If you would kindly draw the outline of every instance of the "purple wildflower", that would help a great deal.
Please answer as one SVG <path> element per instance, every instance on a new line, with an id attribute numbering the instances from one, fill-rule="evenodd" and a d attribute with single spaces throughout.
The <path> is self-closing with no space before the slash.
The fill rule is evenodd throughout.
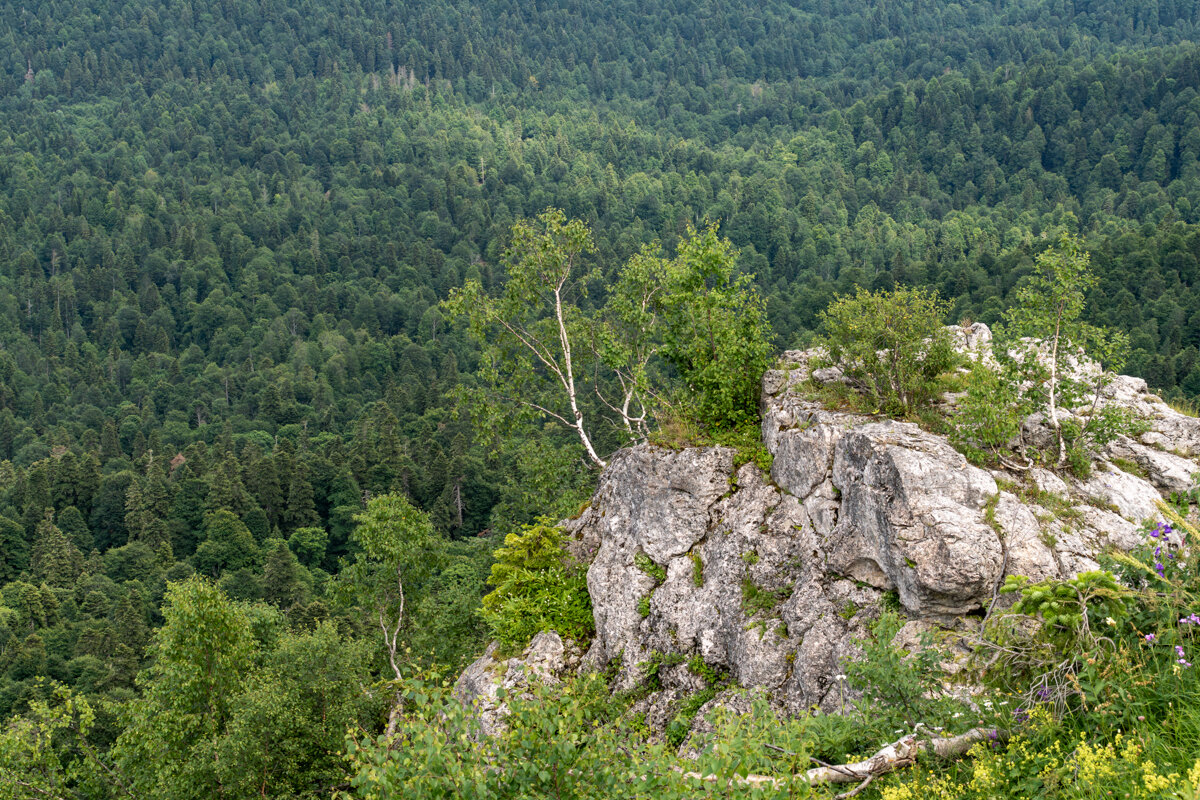
<path id="1" fill-rule="evenodd" d="M 1154 633 L 1150 633 L 1145 635 L 1145 640 L 1147 643 L 1151 643 L 1155 642 L 1157 637 Z"/>
<path id="2" fill-rule="evenodd" d="M 1190 667 L 1192 666 L 1191 662 L 1187 661 L 1185 652 L 1182 646 L 1176 644 L 1175 649 L 1178 657 L 1176 663 L 1185 667 Z"/>

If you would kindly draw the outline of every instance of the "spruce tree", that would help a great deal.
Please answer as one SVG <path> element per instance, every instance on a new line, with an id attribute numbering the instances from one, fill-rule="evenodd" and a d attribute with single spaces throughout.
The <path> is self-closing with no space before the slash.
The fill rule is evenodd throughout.
<path id="1" fill-rule="evenodd" d="M 35 579 L 53 587 L 66 588 L 73 586 L 83 569 L 83 558 L 80 552 L 54 523 L 52 513 L 48 511 L 37 529 L 36 537 L 30 562 L 30 571 Z"/>

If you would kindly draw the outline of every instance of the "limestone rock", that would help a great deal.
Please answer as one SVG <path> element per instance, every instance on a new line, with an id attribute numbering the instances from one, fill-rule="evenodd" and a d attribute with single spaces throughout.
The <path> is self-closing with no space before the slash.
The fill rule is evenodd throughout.
<path id="1" fill-rule="evenodd" d="M 495 736 L 503 730 L 507 707 L 497 696 L 501 687 L 511 696 L 528 693 L 532 679 L 553 685 L 564 674 L 571 661 L 569 649 L 556 632 L 542 632 L 535 637 L 519 658 L 498 659 L 496 653 L 498 645 L 494 642 L 489 645 L 484 655 L 467 667 L 461 674 L 454 687 L 455 697 L 465 705 L 472 707 L 479 721 L 479 730 L 482 735 Z"/>
<path id="2" fill-rule="evenodd" d="M 828 542 L 830 568 L 882 589 L 897 589 L 903 606 L 916 615 L 955 615 L 977 608 L 999 580 L 1003 557 L 999 539 L 983 518 L 984 505 L 999 490 L 989 474 L 969 463 L 943 439 L 924 432 L 912 424 L 889 421 L 861 425 L 842 436 L 834 456 L 833 481 L 843 494 L 838 523 Z"/>
<path id="3" fill-rule="evenodd" d="M 627 662 L 648 652 L 639 635 L 644 620 L 638 612 L 638 601 L 654 588 L 654 579 L 635 566 L 635 557 L 641 552 L 660 565 L 685 554 L 708 533 L 710 509 L 730 488 L 733 451 L 726 448 L 689 449 L 677 452 L 648 446 L 639 446 L 616 453 L 605 471 L 579 535 L 585 538 L 593 536 L 601 542 L 587 574 L 597 631 L 588 660 L 603 665 L 628 648 Z"/>
<path id="4" fill-rule="evenodd" d="M 1149 481 L 1127 473 L 1102 461 L 1100 466 L 1089 479 L 1076 481 L 1076 490 L 1085 497 L 1108 506 L 1131 523 L 1139 524 L 1158 515 L 1156 503 L 1162 500 L 1162 496 Z"/>

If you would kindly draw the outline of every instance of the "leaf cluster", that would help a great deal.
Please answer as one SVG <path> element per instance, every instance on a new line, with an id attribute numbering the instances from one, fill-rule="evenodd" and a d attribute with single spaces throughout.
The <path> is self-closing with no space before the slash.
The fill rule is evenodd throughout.
<path id="1" fill-rule="evenodd" d="M 826 334 L 821 341 L 828 351 L 829 361 L 841 368 L 844 376 L 880 410 L 889 414 L 910 415 L 937 399 L 940 393 L 937 378 L 956 364 L 955 353 L 942 323 L 949 306 L 934 292 L 905 288 L 875 292 L 859 287 L 856 294 L 837 297 L 821 315 Z"/>
<path id="2" fill-rule="evenodd" d="M 539 632 L 552 629 L 568 639 L 583 640 L 589 638 L 595 627 L 583 567 L 572 562 L 564 547 L 562 530 L 545 519 L 505 537 L 504 545 L 495 551 L 490 583 L 494 589 L 483 598 L 482 615 L 495 637 L 507 652 L 519 651 Z"/>

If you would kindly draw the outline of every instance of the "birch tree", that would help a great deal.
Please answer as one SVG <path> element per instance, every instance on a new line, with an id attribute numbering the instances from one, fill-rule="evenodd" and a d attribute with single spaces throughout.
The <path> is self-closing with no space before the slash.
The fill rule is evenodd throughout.
<path id="1" fill-rule="evenodd" d="M 1077 237 L 1064 233 L 1057 244 L 1036 256 L 1033 275 L 1016 290 L 1016 302 L 1008 311 L 1005 319 L 1011 335 L 1033 337 L 1017 345 L 1027 363 L 1037 360 L 1046 373 L 1039 382 L 1044 396 L 1046 418 L 1057 440 L 1057 467 L 1066 464 L 1069 449 L 1064 434 L 1063 414 L 1080 405 L 1087 391 L 1091 390 L 1089 427 L 1096 418 L 1097 404 L 1106 379 L 1105 369 L 1119 369 L 1128 346 L 1128 337 L 1119 332 L 1102 329 L 1081 319 L 1088 291 L 1095 287 L 1097 280 L 1090 267 L 1090 257 Z M 1102 368 L 1093 386 L 1082 384 L 1077 368 L 1079 356 L 1093 357 L 1101 361 Z M 1075 437 L 1087 431 L 1075 431 Z"/>
<path id="2" fill-rule="evenodd" d="M 585 295 L 581 259 L 596 250 L 590 231 L 581 220 L 568 221 L 561 210 L 549 209 L 533 221 L 523 220 L 514 225 L 511 244 L 501 260 L 508 277 L 503 290 L 496 296 L 489 295 L 478 281 L 470 281 L 452 293 L 444 307 L 452 314 L 467 316 L 472 335 L 482 346 L 480 371 L 487 397 L 459 396 L 470 403 L 478 422 L 495 430 L 514 409 L 528 415 L 548 417 L 563 425 L 578 438 L 590 461 L 599 468 L 607 465 L 594 444 L 580 388 L 581 376 L 586 376 L 588 325 L 577 303 Z"/>
<path id="3" fill-rule="evenodd" d="M 614 437 L 628 444 L 646 440 L 664 411 L 686 418 L 707 434 L 757 424 L 758 386 L 771 357 L 770 332 L 763 303 L 749 276 L 736 271 L 736 248 L 711 225 L 698 231 L 690 226 L 670 259 L 660 254 L 658 245 L 645 247 L 616 272 L 602 308 L 588 308 L 585 287 L 598 274 L 585 274 L 582 258 L 595 250 L 590 231 L 580 220 L 567 221 L 560 210 L 550 209 L 534 220 L 515 224 L 512 243 L 502 259 L 508 278 L 500 293 L 490 296 L 476 280 L 453 292 L 443 307 L 451 314 L 467 316 L 471 334 L 481 348 L 480 387 L 460 386 L 458 398 L 470 411 L 478 428 L 496 435 L 518 423 L 553 420 L 577 437 L 591 465 L 607 465 L 595 433 L 605 431 L 602 441 L 611 445 Z"/>
<path id="4" fill-rule="evenodd" d="M 405 582 L 423 579 L 437 563 L 441 555 L 440 541 L 427 516 L 399 494 L 378 495 L 370 500 L 364 513 L 354 516 L 357 524 L 352 537 L 361 549 L 358 559 L 344 571 L 364 605 L 369 608 L 382 635 L 389 665 L 397 681 L 402 680 L 400 648 L 406 617 Z M 389 738 L 394 731 L 400 703 L 398 695 L 389 717 L 387 732 Z"/>

